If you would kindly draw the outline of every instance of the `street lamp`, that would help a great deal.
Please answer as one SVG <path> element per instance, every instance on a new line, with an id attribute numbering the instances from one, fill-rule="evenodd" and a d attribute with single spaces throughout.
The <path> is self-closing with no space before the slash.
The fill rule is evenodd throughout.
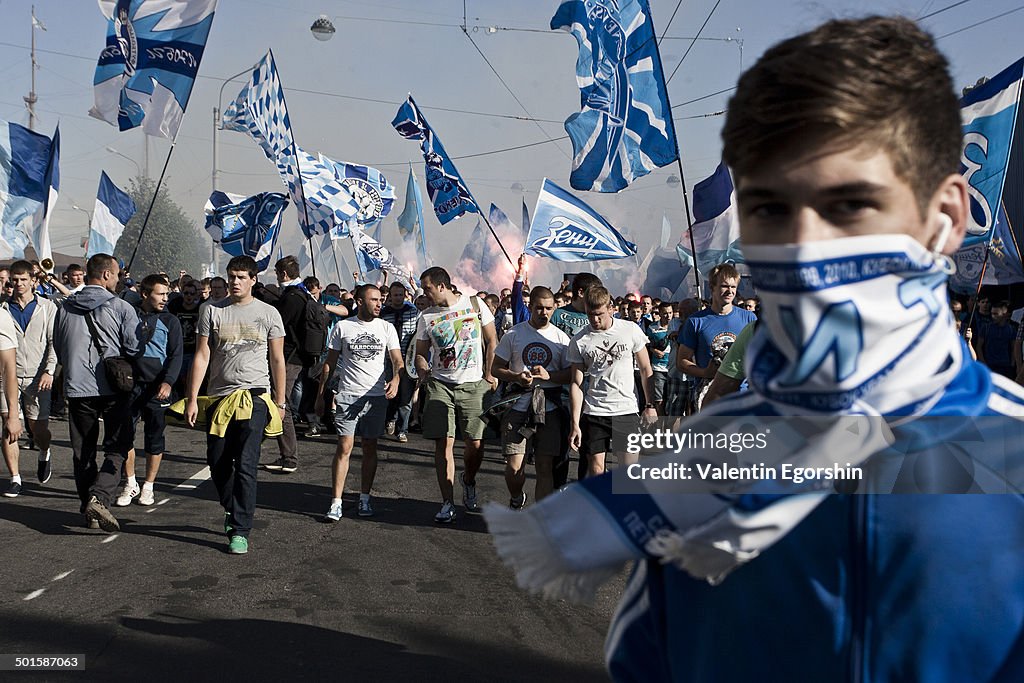
<path id="1" fill-rule="evenodd" d="M 137 170 L 137 177 L 142 177 L 143 175 L 140 165 L 132 158 L 109 146 L 104 148 L 107 152 L 121 157 L 128 160 L 134 164 Z"/>
<path id="2" fill-rule="evenodd" d="M 334 35 L 336 30 L 330 18 L 325 15 L 320 15 L 311 25 L 310 30 L 314 37 L 319 41 L 329 41 Z"/>
<path id="3" fill-rule="evenodd" d="M 88 242 L 91 235 L 91 231 L 92 213 L 76 204 L 72 204 L 72 209 L 85 213 L 88 220 L 88 228 L 86 236 L 81 243 L 81 247 L 86 250 L 86 255 L 88 252 Z"/>

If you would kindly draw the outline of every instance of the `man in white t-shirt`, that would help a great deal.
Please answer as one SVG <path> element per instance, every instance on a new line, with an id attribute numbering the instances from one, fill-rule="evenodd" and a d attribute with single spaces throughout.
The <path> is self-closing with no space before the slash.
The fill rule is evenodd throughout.
<path id="1" fill-rule="evenodd" d="M 338 438 L 332 473 L 333 498 L 325 519 L 334 523 L 342 518 L 342 497 L 355 437 L 360 435 L 362 444 L 361 490 L 358 507 L 359 517 L 373 516 L 370 494 L 377 467 L 377 441 L 384 433 L 388 401 L 396 396 L 404 363 L 397 332 L 393 324 L 379 317 L 382 300 L 380 288 L 365 284 L 356 289 L 357 316 L 339 322 L 334 328 L 328 342 L 328 351 L 321 375 L 315 410 L 318 415 L 323 413 L 324 392 L 332 370 L 337 376 L 337 391 L 335 399 L 335 422 Z M 386 356 L 394 369 L 390 380 L 385 382 L 385 360 Z"/>
<path id="2" fill-rule="evenodd" d="M 524 461 L 528 442 L 533 439 L 536 473 L 535 498 L 539 501 L 553 491 L 553 462 L 562 450 L 564 421 L 560 386 L 569 382 L 571 373 L 565 354 L 571 338 L 549 322 L 555 310 L 554 295 L 548 287 L 536 286 L 530 292 L 530 319 L 514 326 L 499 341 L 491 369 L 497 379 L 524 387 L 526 391 L 508 412 L 502 423 L 502 444 L 506 461 L 505 478 L 511 496 L 510 507 L 520 509 L 525 506 L 527 496 L 524 490 L 526 475 Z M 544 409 L 538 412 L 539 400 L 534 402 L 534 393 L 539 389 L 543 392 Z"/>
<path id="3" fill-rule="evenodd" d="M 638 427 L 634 372 L 634 360 L 643 384 L 644 396 L 653 397 L 652 368 L 646 347 L 648 338 L 638 325 L 630 321 L 613 318 L 609 291 L 600 285 L 586 290 L 585 302 L 590 325 L 582 329 L 570 342 L 566 358 L 572 364 L 570 447 L 579 450 L 581 458 L 588 458 L 588 476 L 601 475 L 605 470 L 605 455 L 610 451 L 613 434 L 618 438 Z M 643 411 L 643 420 L 652 422 L 658 417 L 653 401 L 647 401 Z M 590 381 L 584 393 L 584 375 Z"/>
<path id="4" fill-rule="evenodd" d="M 482 440 L 485 425 L 481 418 L 485 395 L 497 387 L 497 380 L 489 373 L 497 343 L 493 316 L 485 303 L 474 296 L 455 294 L 449 275 L 442 267 L 431 267 L 421 275 L 421 286 L 433 305 L 422 313 L 416 332 L 416 367 L 418 376 L 425 379 L 426 399 L 421 419 L 424 437 L 435 441 L 435 464 L 443 505 L 434 520 L 439 523 L 451 523 L 455 517 L 453 498 L 454 462 L 453 450 L 457 428 L 464 440 L 463 503 L 468 513 L 479 514 L 475 478 L 483 459 Z"/>

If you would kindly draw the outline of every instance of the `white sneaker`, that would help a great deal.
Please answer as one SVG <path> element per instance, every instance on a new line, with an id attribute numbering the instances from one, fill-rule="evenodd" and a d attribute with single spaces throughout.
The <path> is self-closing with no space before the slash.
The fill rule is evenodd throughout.
<path id="1" fill-rule="evenodd" d="M 143 486 L 138 501 L 139 505 L 148 506 L 153 505 L 155 501 L 154 490 L 152 487 Z"/>
<path id="2" fill-rule="evenodd" d="M 115 506 L 122 507 L 129 506 L 134 498 L 140 495 L 140 488 L 136 482 L 136 484 L 126 483 L 122 489 L 114 504 Z"/>
<path id="3" fill-rule="evenodd" d="M 396 428 L 396 421 L 389 421 L 386 423 L 386 427 L 385 431 L 387 435 L 394 435 Z"/>
<path id="4" fill-rule="evenodd" d="M 340 501 L 336 503 L 332 503 L 329 510 L 324 517 L 326 521 L 336 522 L 343 518 L 342 504 Z"/>
<path id="5" fill-rule="evenodd" d="M 445 501 L 440 511 L 435 516 L 435 522 L 448 524 L 454 520 L 456 515 L 454 505 L 452 501 Z"/>

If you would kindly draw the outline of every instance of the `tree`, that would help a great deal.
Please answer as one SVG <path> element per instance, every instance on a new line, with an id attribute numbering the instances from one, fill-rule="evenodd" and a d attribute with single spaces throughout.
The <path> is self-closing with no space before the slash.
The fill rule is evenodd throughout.
<path id="1" fill-rule="evenodd" d="M 131 269 L 137 278 L 153 273 L 164 272 L 172 279 L 176 278 L 179 270 L 184 269 L 195 277 L 201 277 L 204 258 L 209 252 L 207 241 L 196 225 L 170 197 L 166 181 L 158 194 Z M 137 212 L 128 223 L 123 234 L 116 244 L 114 256 L 123 260 L 127 264 L 139 240 L 139 235 L 156 186 L 152 178 L 139 177 L 130 181 L 128 192 L 136 204 Z"/>

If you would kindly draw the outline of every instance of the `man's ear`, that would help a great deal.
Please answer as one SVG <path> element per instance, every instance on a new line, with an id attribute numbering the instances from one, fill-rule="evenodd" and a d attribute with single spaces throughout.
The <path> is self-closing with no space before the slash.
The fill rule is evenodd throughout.
<path id="1" fill-rule="evenodd" d="M 958 251 L 964 240 L 969 219 L 969 199 L 967 182 L 961 174 L 950 174 L 940 184 L 931 201 L 927 218 L 926 244 L 931 250 L 951 256 Z"/>

